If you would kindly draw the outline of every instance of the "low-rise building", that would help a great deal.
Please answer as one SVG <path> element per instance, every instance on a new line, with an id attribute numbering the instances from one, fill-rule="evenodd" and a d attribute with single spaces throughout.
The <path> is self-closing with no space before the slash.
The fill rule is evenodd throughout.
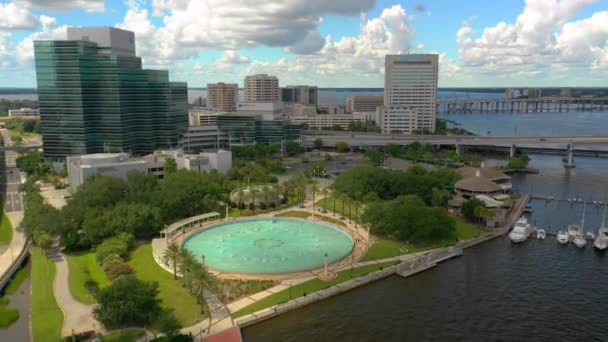
<path id="1" fill-rule="evenodd" d="M 379 122 L 379 118 L 378 117 L 379 113 L 376 111 L 372 111 L 374 112 L 356 112 L 352 113 L 353 117 L 353 120 L 358 120 L 362 122 L 373 122 L 377 123 Z"/>
<path id="2" fill-rule="evenodd" d="M 294 122 L 307 125 L 309 129 L 330 129 L 338 126 L 345 130 L 348 129 L 350 124 L 354 119 L 352 114 L 319 114 L 312 116 L 292 116 L 290 119 Z"/>
<path id="3" fill-rule="evenodd" d="M 220 130 L 217 124 L 217 117 L 215 124 L 208 124 L 189 127 L 180 142 L 180 146 L 184 151 L 189 152 L 208 150 L 214 150 L 223 148 L 228 149 L 229 147 L 229 141 L 228 134 Z"/>
<path id="4" fill-rule="evenodd" d="M 283 107 L 283 111 L 284 115 L 288 117 L 297 116 L 313 116 L 317 114 L 317 108 L 314 106 L 310 106 L 299 104 L 285 104 Z"/>
<path id="5" fill-rule="evenodd" d="M 237 104 L 237 113 L 262 115 L 263 120 L 273 120 L 282 117 L 283 105 L 281 102 L 245 102 Z"/>
<path id="6" fill-rule="evenodd" d="M 321 110 L 326 112 L 326 113 L 331 115 L 340 114 L 345 114 L 345 107 L 340 105 L 338 105 L 331 103 L 324 103 L 326 104 L 321 104 Z"/>
<path id="7" fill-rule="evenodd" d="M 76 189 L 92 176 L 98 174 L 122 178 L 126 179 L 129 173 L 134 172 L 142 172 L 152 174 L 159 178 L 164 178 L 164 165 L 166 158 L 171 157 L 175 158 L 178 169 L 183 169 L 195 171 L 206 171 L 217 170 L 220 172 L 227 172 L 232 166 L 232 155 L 230 151 L 221 150 L 196 154 L 186 154 L 181 150 L 166 150 L 154 152 L 153 154 L 138 158 L 132 158 L 128 153 L 100 153 L 77 156 L 69 156 L 66 161 L 68 174 L 68 179 L 72 189 Z"/>
<path id="8" fill-rule="evenodd" d="M 354 95 L 347 97 L 346 105 L 346 112 L 350 113 L 359 112 L 376 112 L 377 108 L 384 105 L 384 95 Z"/>
<path id="9" fill-rule="evenodd" d="M 19 109 L 9 109 L 8 111 L 9 117 L 13 118 L 34 117 L 39 117 L 40 115 L 39 109 L 26 108 L 23 108 Z"/>

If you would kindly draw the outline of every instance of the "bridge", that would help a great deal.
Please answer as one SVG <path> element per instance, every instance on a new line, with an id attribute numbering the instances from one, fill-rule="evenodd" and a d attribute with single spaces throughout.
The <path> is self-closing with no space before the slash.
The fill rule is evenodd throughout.
<path id="1" fill-rule="evenodd" d="M 337 142 L 346 142 L 349 146 L 358 148 L 375 147 L 383 147 L 389 144 L 406 145 L 415 142 L 428 143 L 438 147 L 445 146 L 454 146 L 458 154 L 462 153 L 467 147 L 486 148 L 508 151 L 511 157 L 515 156 L 517 149 L 529 152 L 540 152 L 563 153 L 566 157 L 565 167 L 574 167 L 573 154 L 608 155 L 608 136 L 538 136 L 534 137 L 518 136 L 476 136 L 454 135 L 414 135 L 327 131 L 304 131 L 303 142 L 305 146 L 312 146 L 317 138 L 321 139 L 324 147 L 334 148 Z M 575 150 L 574 145 L 584 145 L 589 148 Z M 607 147 L 602 149 L 599 147 Z"/>
<path id="2" fill-rule="evenodd" d="M 604 111 L 608 110 L 608 97 L 597 97 L 593 98 L 581 97 L 539 97 L 537 98 L 519 98 L 509 99 L 505 98 L 485 99 L 473 99 L 445 100 L 437 102 L 438 112 L 442 113 L 469 112 L 551 112 L 574 111 Z"/>

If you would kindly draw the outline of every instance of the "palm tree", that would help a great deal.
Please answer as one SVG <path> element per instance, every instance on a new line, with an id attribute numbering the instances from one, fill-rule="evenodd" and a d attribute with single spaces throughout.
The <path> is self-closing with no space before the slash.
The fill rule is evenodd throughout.
<path id="1" fill-rule="evenodd" d="M 242 188 L 237 192 L 238 204 L 240 211 L 240 215 L 242 215 L 243 206 L 244 206 L 243 202 L 245 195 L 245 194 Z"/>
<path id="2" fill-rule="evenodd" d="M 182 276 L 183 286 L 189 286 L 191 274 L 193 270 L 197 263 L 196 257 L 191 251 L 187 249 L 182 247 L 179 254 L 178 265 L 178 270 Z"/>
<path id="3" fill-rule="evenodd" d="M 163 258 L 165 263 L 172 265 L 173 269 L 174 276 L 174 280 L 178 279 L 177 278 L 177 269 L 178 263 L 180 259 L 180 254 L 181 250 L 179 246 L 173 243 L 167 247 L 163 253 Z"/>
<path id="4" fill-rule="evenodd" d="M 256 201 L 256 194 L 258 191 L 257 189 L 253 188 L 251 190 L 250 188 L 250 192 L 252 203 L 251 201 L 252 205 L 251 207 L 253 212 L 253 215 L 255 215 Z"/>
<path id="5" fill-rule="evenodd" d="M 337 194 L 334 192 L 332 192 L 333 202 L 333 216 L 335 216 L 336 212 L 336 200 Z"/>
<path id="6" fill-rule="evenodd" d="M 201 264 L 197 264 L 196 268 L 193 270 L 191 280 L 191 289 L 192 293 L 196 296 L 198 303 L 201 304 L 201 313 L 204 313 L 205 302 L 204 297 L 204 293 L 207 288 L 211 287 L 213 280 L 213 278 L 205 266 Z"/>
<path id="7" fill-rule="evenodd" d="M 315 184 L 314 183 L 311 189 L 312 193 L 312 209 L 314 213 L 315 203 L 315 196 L 319 191 L 319 189 L 317 185 Z"/>
<path id="8" fill-rule="evenodd" d="M 298 188 L 298 194 L 301 195 L 301 208 L 305 207 L 304 206 L 304 202 L 306 198 L 306 186 L 304 185 L 300 185 Z"/>
<path id="9" fill-rule="evenodd" d="M 324 202 L 323 206 L 325 211 L 326 211 L 327 205 L 327 198 L 329 191 L 327 188 L 328 187 L 326 187 L 322 189 L 322 193 L 324 197 Z"/>
<path id="10" fill-rule="evenodd" d="M 271 191 L 270 187 L 266 185 L 265 184 L 262 188 L 262 192 L 264 196 L 265 200 L 265 205 L 267 209 L 268 207 L 268 197 Z"/>
<path id="11" fill-rule="evenodd" d="M 241 208 L 241 216 L 242 214 L 242 208 L 245 207 L 246 207 L 246 203 L 250 203 L 252 196 L 251 192 L 249 191 L 245 193 L 243 197 L 243 206 Z"/>

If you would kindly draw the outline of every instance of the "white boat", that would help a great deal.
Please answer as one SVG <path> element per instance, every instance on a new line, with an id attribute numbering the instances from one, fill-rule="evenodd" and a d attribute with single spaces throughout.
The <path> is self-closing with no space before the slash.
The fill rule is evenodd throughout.
<path id="1" fill-rule="evenodd" d="M 585 214 L 586 210 L 586 201 L 583 205 L 583 212 L 579 234 L 575 235 L 572 239 L 573 244 L 579 248 L 583 248 L 585 247 L 587 243 L 587 239 L 585 234 L 584 233 Z"/>
<path id="2" fill-rule="evenodd" d="M 597 235 L 594 240 L 594 247 L 598 250 L 603 251 L 607 249 L 608 247 L 608 226 L 606 226 L 606 215 L 608 204 L 608 203 L 605 203 L 604 213 L 603 216 L 602 225 L 599 229 Z"/>
<path id="3" fill-rule="evenodd" d="M 581 234 L 574 237 L 572 241 L 574 245 L 575 245 L 580 248 L 584 248 L 586 246 L 587 240 L 585 236 Z"/>
<path id="4" fill-rule="evenodd" d="M 544 229 L 538 229 L 536 233 L 537 237 L 537 239 L 539 239 L 544 240 L 546 236 L 546 233 Z"/>
<path id="5" fill-rule="evenodd" d="M 569 226 L 568 224 L 567 231 L 568 238 L 571 242 L 574 238 L 575 237 L 581 235 L 581 227 L 577 224 L 570 224 Z"/>
<path id="6" fill-rule="evenodd" d="M 526 218 L 522 216 L 516 223 L 513 229 L 509 234 L 509 237 L 513 243 L 520 243 L 525 241 L 530 235 L 532 231 L 531 225 L 527 222 Z"/>
<path id="7" fill-rule="evenodd" d="M 568 243 L 569 241 L 569 236 L 567 232 L 563 231 L 559 231 L 557 235 L 557 240 L 560 244 L 564 245 Z"/>

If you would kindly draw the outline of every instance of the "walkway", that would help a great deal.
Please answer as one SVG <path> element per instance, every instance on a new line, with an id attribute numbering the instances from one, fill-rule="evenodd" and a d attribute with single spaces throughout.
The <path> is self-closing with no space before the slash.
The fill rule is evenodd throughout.
<path id="1" fill-rule="evenodd" d="M 102 327 L 101 324 L 94 319 L 93 312 L 94 305 L 87 305 L 75 300 L 70 292 L 68 278 L 69 271 L 67 262 L 65 257 L 59 250 L 59 246 L 55 245 L 49 250 L 48 257 L 55 262 L 56 269 L 56 273 L 53 285 L 54 293 L 56 300 L 64 315 L 62 331 L 62 336 L 66 336 L 71 335 L 74 331 L 76 333 L 93 330 L 100 331 Z"/>
<path id="2" fill-rule="evenodd" d="M 201 335 L 205 336 L 218 333 L 228 329 L 234 326 L 234 324 L 229 311 L 226 307 L 213 292 L 205 290 L 203 295 L 209 309 L 209 318 L 202 321 L 192 326 L 181 329 L 182 333 L 187 334 L 191 333 L 193 336 L 197 336 Z"/>
<path id="3" fill-rule="evenodd" d="M 4 251 L 0 255 L 0 282 L 5 278 L 5 274 L 9 276 L 7 272 L 12 271 L 14 261 L 17 259 L 27 246 L 27 239 L 25 235 L 17 229 L 23 217 L 23 211 L 14 212 L 6 213 L 13 227 L 13 235 L 9 245 L 5 247 Z"/>

